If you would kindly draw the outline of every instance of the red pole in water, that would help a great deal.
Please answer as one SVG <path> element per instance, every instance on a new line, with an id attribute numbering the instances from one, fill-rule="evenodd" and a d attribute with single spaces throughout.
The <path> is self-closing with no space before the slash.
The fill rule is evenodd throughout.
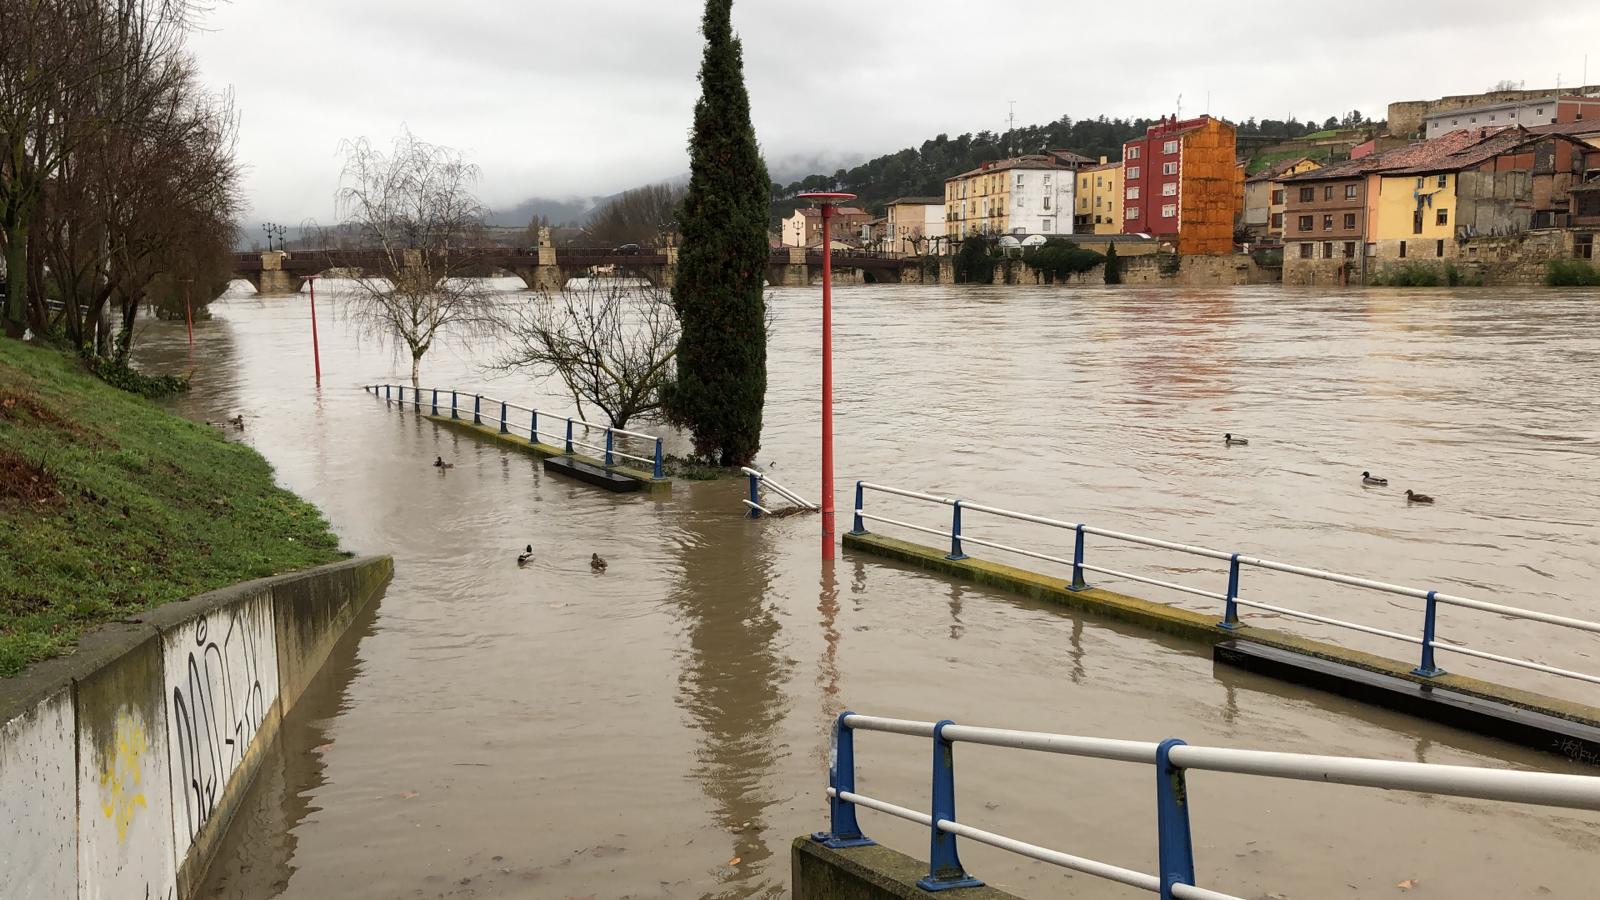
<path id="1" fill-rule="evenodd" d="M 839 193 L 800 194 L 801 198 L 816 200 L 821 208 L 822 228 L 822 406 L 821 439 L 822 470 L 821 474 L 822 534 L 822 555 L 825 560 L 835 559 L 835 519 L 833 477 L 833 417 L 831 311 L 831 223 L 834 204 L 853 199 L 855 195 Z"/>
<path id="2" fill-rule="evenodd" d="M 320 357 L 315 302 L 315 282 L 316 276 L 312 276 L 307 279 L 310 289 L 310 306 L 316 383 L 320 386 L 321 371 L 320 366 Z"/>
<path id="3" fill-rule="evenodd" d="M 190 299 L 190 285 L 193 279 L 185 279 L 185 304 L 186 324 L 188 339 L 188 345 L 191 351 L 193 346 L 192 313 Z"/>

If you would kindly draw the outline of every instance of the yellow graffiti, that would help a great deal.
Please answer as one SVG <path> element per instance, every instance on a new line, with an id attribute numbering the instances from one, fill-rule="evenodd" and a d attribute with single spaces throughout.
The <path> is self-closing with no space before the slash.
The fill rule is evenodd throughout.
<path id="1" fill-rule="evenodd" d="M 137 809 L 147 807 L 143 786 L 143 757 L 150 748 L 142 721 L 122 711 L 115 720 L 114 754 L 107 762 L 106 770 L 100 775 L 103 814 L 115 823 L 119 843 L 124 843 Z"/>

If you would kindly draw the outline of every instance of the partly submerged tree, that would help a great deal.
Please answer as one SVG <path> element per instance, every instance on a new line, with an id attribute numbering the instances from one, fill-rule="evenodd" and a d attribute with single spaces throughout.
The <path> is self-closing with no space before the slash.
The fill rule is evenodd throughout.
<path id="1" fill-rule="evenodd" d="M 1071 240 L 1060 237 L 1051 237 L 1041 247 L 1025 249 L 1022 262 L 1043 276 L 1046 283 L 1064 281 L 1072 275 L 1090 270 L 1104 262 L 1104 256 L 1081 247 Z"/>
<path id="2" fill-rule="evenodd" d="M 700 74 L 702 94 L 696 106 L 690 149 L 691 179 L 681 219 L 682 243 L 672 298 L 683 328 L 677 357 L 678 377 L 666 397 L 671 420 L 691 430 L 697 454 L 729 467 L 749 463 L 759 448 L 767 379 L 764 281 L 769 255 L 767 234 L 770 184 L 750 119 L 749 97 L 743 79 L 741 43 L 731 27 L 731 0 L 707 0 L 703 23 L 706 46 Z"/>
<path id="3" fill-rule="evenodd" d="M 343 143 L 346 161 L 338 197 L 344 224 L 359 229 L 363 247 L 380 253 L 380 269 L 356 280 L 353 313 L 375 334 L 404 344 L 411 356 L 413 386 L 419 386 L 421 361 L 433 344 L 449 330 L 484 330 L 495 322 L 490 292 L 481 282 L 467 277 L 473 261 L 464 250 L 478 242 L 487 212 L 473 192 L 480 171 L 453 148 L 423 142 L 403 128 L 389 152 L 375 148 L 364 138 Z"/>
<path id="4" fill-rule="evenodd" d="M 562 290 L 558 296 L 535 295 L 530 303 L 509 315 L 507 333 L 510 349 L 497 361 L 496 368 L 530 371 L 538 377 L 558 376 L 584 416 L 584 403 L 600 408 L 612 426 L 622 428 L 635 418 L 659 412 L 664 388 L 672 382 L 679 337 L 678 322 L 666 293 L 654 287 L 638 287 L 618 279 L 594 279 L 581 288 Z"/>
<path id="5" fill-rule="evenodd" d="M 1114 243 L 1108 243 L 1104 264 L 1104 284 L 1122 284 L 1120 263 Z"/>

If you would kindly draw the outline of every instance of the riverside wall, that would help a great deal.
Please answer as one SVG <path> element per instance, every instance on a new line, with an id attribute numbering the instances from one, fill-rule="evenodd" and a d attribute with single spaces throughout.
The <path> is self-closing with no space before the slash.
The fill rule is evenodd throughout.
<path id="1" fill-rule="evenodd" d="M 38 664 L 15 678 L 0 681 L 0 820 L 8 829 L 0 848 L 0 881 L 6 896 L 33 898 L 151 898 L 179 900 L 193 896 L 280 723 L 358 612 L 377 596 L 393 572 L 389 557 L 366 557 L 234 586 L 166 605 L 89 633 L 72 655 Z"/>

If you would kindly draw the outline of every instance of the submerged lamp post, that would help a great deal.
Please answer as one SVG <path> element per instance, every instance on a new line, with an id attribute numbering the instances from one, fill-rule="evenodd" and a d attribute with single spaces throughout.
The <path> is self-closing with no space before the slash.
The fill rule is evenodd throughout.
<path id="1" fill-rule="evenodd" d="M 798 199 L 813 201 L 820 207 L 822 223 L 823 256 L 822 269 L 822 412 L 821 433 L 822 455 L 821 491 L 822 515 L 822 558 L 829 561 L 835 557 L 834 522 L 832 388 L 831 293 L 831 219 L 836 205 L 856 199 L 854 194 L 832 192 L 800 193 Z"/>
<path id="2" fill-rule="evenodd" d="M 311 327 L 312 333 L 316 384 L 320 386 L 321 371 L 320 366 L 320 355 L 315 303 L 315 281 L 318 276 L 312 275 L 307 278 L 310 296 Z"/>

